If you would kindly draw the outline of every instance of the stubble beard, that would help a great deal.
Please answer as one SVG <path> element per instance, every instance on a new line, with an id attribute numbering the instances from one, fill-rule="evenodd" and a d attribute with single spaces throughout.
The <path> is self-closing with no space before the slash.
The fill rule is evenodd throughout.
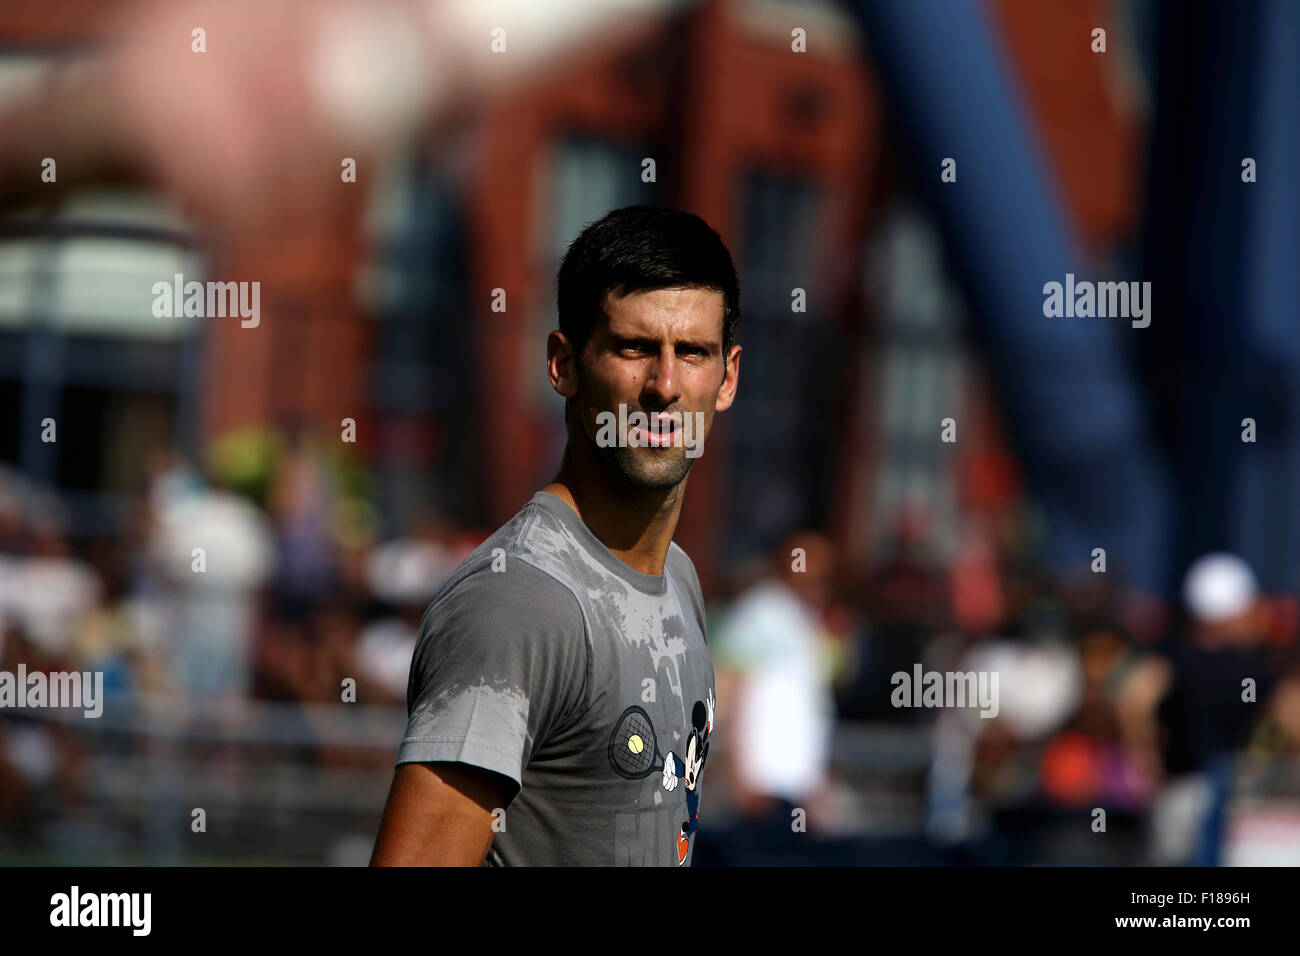
<path id="1" fill-rule="evenodd" d="M 665 448 L 635 447 L 621 447 L 599 448 L 593 440 L 592 445 L 598 457 L 603 460 L 622 485 L 639 490 L 671 490 L 684 481 L 694 460 L 686 456 L 684 447 L 674 446 Z"/>

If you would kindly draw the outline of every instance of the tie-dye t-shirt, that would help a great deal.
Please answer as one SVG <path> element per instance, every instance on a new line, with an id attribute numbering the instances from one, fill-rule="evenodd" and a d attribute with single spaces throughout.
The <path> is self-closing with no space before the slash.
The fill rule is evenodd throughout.
<path id="1" fill-rule="evenodd" d="M 697 574 L 684 551 L 672 543 L 663 575 L 640 574 L 613 555 L 561 498 L 539 491 L 524 508 L 469 556 L 442 586 L 424 616 L 408 682 L 408 724 L 397 762 L 453 761 L 484 768 L 509 779 L 508 804 L 494 813 L 494 838 L 485 865 L 689 865 L 694 848 L 704 768 L 713 727 L 713 668 L 706 645 L 704 608 Z"/>

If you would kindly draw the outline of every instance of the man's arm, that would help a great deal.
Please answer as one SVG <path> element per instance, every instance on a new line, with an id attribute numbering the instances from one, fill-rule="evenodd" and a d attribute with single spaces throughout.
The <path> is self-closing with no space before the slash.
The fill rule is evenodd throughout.
<path id="1" fill-rule="evenodd" d="M 371 860 L 371 866 L 476 866 L 482 863 L 493 841 L 493 810 L 505 806 L 508 783 L 498 774 L 465 764 L 439 762 L 435 763 L 403 763 L 396 769 Z"/>
<path id="2" fill-rule="evenodd" d="M 553 577 L 518 558 L 510 558 L 506 572 L 494 573 L 486 552 L 437 595 L 424 616 L 412 660 L 408 694 L 408 723 L 396 757 L 398 764 L 372 861 L 377 864 L 480 864 L 494 839 L 492 810 L 508 807 L 521 791 L 524 773 L 536 749 L 586 701 L 587 647 L 581 610 L 573 593 Z"/>

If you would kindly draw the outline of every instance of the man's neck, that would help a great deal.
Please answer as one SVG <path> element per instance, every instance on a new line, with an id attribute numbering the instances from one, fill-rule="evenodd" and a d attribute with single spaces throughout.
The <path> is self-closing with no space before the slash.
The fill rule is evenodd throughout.
<path id="1" fill-rule="evenodd" d="M 559 473 L 543 490 L 565 501 L 600 541 L 617 557 L 634 570 L 647 574 L 662 574 L 683 501 L 686 480 L 669 490 L 639 489 L 615 485 L 598 469 L 579 469 L 574 466 L 567 448 Z"/>

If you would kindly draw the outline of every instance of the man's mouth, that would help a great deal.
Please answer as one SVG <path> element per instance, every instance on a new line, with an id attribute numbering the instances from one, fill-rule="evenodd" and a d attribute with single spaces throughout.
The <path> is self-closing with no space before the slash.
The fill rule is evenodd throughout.
<path id="1" fill-rule="evenodd" d="M 632 426 L 631 431 L 637 434 L 638 441 L 647 446 L 656 447 L 666 447 L 674 445 L 678 439 L 678 434 L 681 430 L 681 423 L 680 416 L 663 413 L 658 413 L 648 416 L 649 427 Z"/>

